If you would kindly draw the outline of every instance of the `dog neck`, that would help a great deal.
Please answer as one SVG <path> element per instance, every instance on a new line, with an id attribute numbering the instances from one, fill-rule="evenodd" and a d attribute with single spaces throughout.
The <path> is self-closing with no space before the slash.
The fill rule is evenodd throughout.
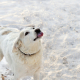
<path id="1" fill-rule="evenodd" d="M 38 52 L 31 54 L 26 54 L 22 51 L 19 49 L 17 50 L 21 51 L 19 52 L 25 55 L 30 56 L 34 55 L 40 51 L 40 49 Z"/>

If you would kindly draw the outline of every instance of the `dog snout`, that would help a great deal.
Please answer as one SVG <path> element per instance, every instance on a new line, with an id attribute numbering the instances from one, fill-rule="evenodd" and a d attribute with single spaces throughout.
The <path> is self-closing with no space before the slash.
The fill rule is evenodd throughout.
<path id="1" fill-rule="evenodd" d="M 40 33 L 42 31 L 40 29 L 36 29 L 35 31 L 36 33 Z"/>

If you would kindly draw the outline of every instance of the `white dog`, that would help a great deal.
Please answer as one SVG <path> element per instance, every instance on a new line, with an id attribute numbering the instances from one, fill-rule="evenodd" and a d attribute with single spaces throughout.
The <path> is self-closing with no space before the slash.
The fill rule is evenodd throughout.
<path id="1" fill-rule="evenodd" d="M 27 27 L 27 28 L 20 31 L 20 30 L 13 28 L 8 28 L 0 27 L 0 60 L 2 60 L 3 56 L 5 57 L 11 68 L 14 74 L 14 80 L 20 80 L 20 78 L 24 77 L 30 75 L 28 76 L 33 76 L 34 78 L 34 80 L 39 80 L 39 74 L 41 66 L 42 58 L 42 51 L 41 42 L 40 38 L 44 35 L 43 34 L 39 28 L 35 29 L 35 27 Z"/>

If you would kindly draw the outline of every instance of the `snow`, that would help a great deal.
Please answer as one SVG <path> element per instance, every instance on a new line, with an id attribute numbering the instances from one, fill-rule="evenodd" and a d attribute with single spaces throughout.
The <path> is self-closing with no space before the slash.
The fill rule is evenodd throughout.
<path id="1" fill-rule="evenodd" d="M 42 38 L 43 50 L 43 67 L 41 71 L 41 80 L 80 80 L 80 36 L 80 0 L 0 0 L 0 26 L 13 27 L 15 27 L 21 29 L 25 27 L 25 26 L 29 24 L 33 24 L 41 28 L 44 33 L 44 37 Z M 2 74 L 4 75 L 6 80 L 9 80 L 13 78 L 13 74 L 12 74 L 11 70 L 7 64 L 5 58 L 0 62 L 0 74 Z M 32 77 L 28 77 L 24 79 L 22 80 L 33 80 L 33 78 Z"/>

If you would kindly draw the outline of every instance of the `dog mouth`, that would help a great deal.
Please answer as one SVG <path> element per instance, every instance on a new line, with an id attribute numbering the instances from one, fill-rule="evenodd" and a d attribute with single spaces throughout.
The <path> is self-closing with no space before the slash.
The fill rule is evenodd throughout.
<path id="1" fill-rule="evenodd" d="M 39 29 L 35 30 L 35 31 L 37 35 L 37 37 L 33 40 L 35 41 L 43 36 L 43 32 L 40 31 L 42 30 Z"/>

